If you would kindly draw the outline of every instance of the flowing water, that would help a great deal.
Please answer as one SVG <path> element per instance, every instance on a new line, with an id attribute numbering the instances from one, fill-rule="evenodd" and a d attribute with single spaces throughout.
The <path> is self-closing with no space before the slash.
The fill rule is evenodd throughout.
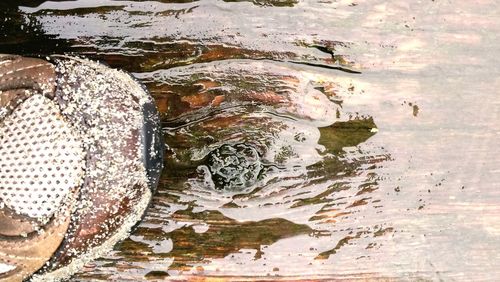
<path id="1" fill-rule="evenodd" d="M 231 278 L 237 280 L 268 279 L 328 279 L 435 280 L 494 280 L 500 276 L 500 103 L 498 97 L 500 85 L 500 5 L 495 1 L 405 1 L 265 0 L 51 1 L 30 0 L 17 5 L 2 3 L 0 52 L 33 55 L 60 53 L 89 57 L 130 72 L 148 88 L 160 109 L 167 148 L 164 171 L 156 196 L 138 228 L 106 256 L 89 264 L 72 279 L 76 281 L 114 280 Z"/>

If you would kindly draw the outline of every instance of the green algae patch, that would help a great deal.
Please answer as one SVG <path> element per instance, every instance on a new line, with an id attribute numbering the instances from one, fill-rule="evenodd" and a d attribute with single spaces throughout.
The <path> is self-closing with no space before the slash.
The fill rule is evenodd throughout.
<path id="1" fill-rule="evenodd" d="M 366 141 L 376 133 L 376 126 L 372 117 L 368 118 L 359 118 L 344 122 L 337 122 L 329 126 L 319 128 L 321 136 L 318 143 L 326 148 L 328 153 L 337 153 L 342 152 L 343 148 L 356 146 Z"/>
<path id="2" fill-rule="evenodd" d="M 252 249 L 256 250 L 255 258 L 258 259 L 262 254 L 261 247 L 270 245 L 282 239 L 307 234 L 312 234 L 313 230 L 309 226 L 301 224 L 296 224 L 283 218 L 275 218 L 258 221 L 239 222 L 224 216 L 223 214 L 217 211 L 206 211 L 198 213 L 193 213 L 189 211 L 177 211 L 172 217 L 188 221 L 198 221 L 210 224 L 210 226 L 206 232 L 198 233 L 191 227 L 183 227 L 168 234 L 170 238 L 173 242 L 174 248 L 167 256 L 174 257 L 174 262 L 171 266 L 171 269 L 181 269 L 186 268 L 190 265 L 214 258 L 222 258 L 232 253 L 235 253 L 242 249 Z"/>

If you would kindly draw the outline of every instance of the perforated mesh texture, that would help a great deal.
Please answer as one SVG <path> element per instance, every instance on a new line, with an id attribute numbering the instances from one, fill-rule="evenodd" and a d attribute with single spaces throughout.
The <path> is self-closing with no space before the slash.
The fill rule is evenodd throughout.
<path id="1" fill-rule="evenodd" d="M 38 218 L 51 216 L 61 205 L 69 191 L 73 188 L 82 184 L 84 172 L 84 156 L 81 138 L 78 135 L 62 117 L 56 104 L 51 100 L 40 95 L 34 95 L 25 101 L 10 115 L 0 124 L 0 207 L 1 202 L 18 213 Z"/>

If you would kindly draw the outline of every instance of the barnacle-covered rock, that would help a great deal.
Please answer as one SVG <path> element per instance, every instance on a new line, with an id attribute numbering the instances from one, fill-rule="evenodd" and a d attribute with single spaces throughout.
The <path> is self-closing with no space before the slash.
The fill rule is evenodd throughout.
<path id="1" fill-rule="evenodd" d="M 46 60 L 3 55 L 0 59 L 0 261 L 0 278 L 16 281 L 31 278 L 35 280 L 50 280 L 64 278 L 78 270 L 84 263 L 103 254 L 124 237 L 141 217 L 157 184 L 162 165 L 163 148 L 156 110 L 152 100 L 145 90 L 129 75 L 88 60 L 69 57 L 53 57 Z"/>

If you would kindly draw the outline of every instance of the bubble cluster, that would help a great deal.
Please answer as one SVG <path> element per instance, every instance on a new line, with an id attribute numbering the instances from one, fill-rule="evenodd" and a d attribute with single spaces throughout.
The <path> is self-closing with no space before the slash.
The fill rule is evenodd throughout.
<path id="1" fill-rule="evenodd" d="M 252 185 L 257 182 L 261 171 L 263 167 L 258 153 L 254 147 L 243 144 L 237 144 L 233 145 L 225 144 L 211 152 L 208 157 L 208 166 L 216 189 L 221 190 L 240 190 Z"/>

